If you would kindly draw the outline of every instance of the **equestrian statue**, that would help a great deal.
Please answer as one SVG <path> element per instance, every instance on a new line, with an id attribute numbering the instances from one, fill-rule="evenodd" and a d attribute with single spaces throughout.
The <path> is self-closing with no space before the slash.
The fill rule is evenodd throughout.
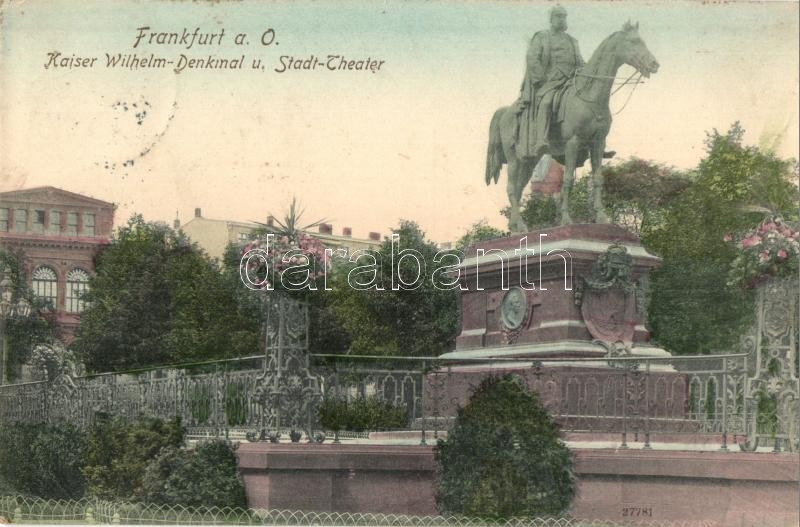
<path id="1" fill-rule="evenodd" d="M 550 10 L 550 29 L 537 32 L 531 40 L 526 58 L 526 70 L 519 98 L 514 105 L 498 109 L 491 120 L 485 179 L 487 184 L 498 181 L 502 164 L 508 164 L 507 191 L 510 203 L 509 228 L 516 233 L 528 230 L 520 214 L 520 200 L 535 168 L 544 155 L 548 154 L 566 167 L 560 194 L 556 198 L 561 225 L 571 223 L 569 211 L 569 192 L 574 181 L 576 167 L 591 159 L 590 209 L 596 223 L 608 223 L 602 200 L 602 158 L 614 155 L 604 150 L 612 119 L 609 104 L 618 70 L 624 63 L 634 67 L 641 78 L 657 72 L 659 64 L 638 34 L 638 24 L 625 23 L 621 31 L 617 31 L 603 41 L 587 63 L 583 62 L 576 39 L 566 33 L 566 11 L 559 5 Z M 618 89 L 631 81 L 632 76 L 623 82 L 616 82 Z"/>

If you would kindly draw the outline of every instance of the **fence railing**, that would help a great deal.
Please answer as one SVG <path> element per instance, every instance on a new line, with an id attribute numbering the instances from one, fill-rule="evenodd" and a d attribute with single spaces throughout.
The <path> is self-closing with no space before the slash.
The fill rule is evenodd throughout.
<path id="1" fill-rule="evenodd" d="M 264 383 L 264 356 L 171 366 L 163 368 L 76 377 L 62 376 L 52 382 L 40 381 L 0 386 L 0 423 L 22 423 L 69 422 L 84 428 L 91 425 L 100 414 L 133 418 L 143 414 L 168 420 L 179 416 L 191 436 L 227 436 L 260 430 L 270 409 L 259 402 L 256 395 Z M 319 384 L 323 398 L 334 397 L 350 400 L 368 397 L 375 397 L 406 409 L 408 426 L 422 417 L 423 385 L 423 369 L 393 368 L 358 365 L 350 361 L 336 363 L 326 360 L 310 369 Z M 284 431 L 288 432 L 292 424 L 286 423 Z M 341 437 L 353 436 L 343 431 Z"/>
<path id="2" fill-rule="evenodd" d="M 15 523 L 34 524 L 50 524 L 67 523 L 71 524 L 176 525 L 234 525 L 361 526 L 477 527 L 481 526 L 512 527 L 610 527 L 626 525 L 676 527 L 701 527 L 715 524 L 709 521 L 662 521 L 640 518 L 635 521 L 589 520 L 567 516 L 549 517 L 529 517 L 500 520 L 472 517 L 442 516 L 414 516 L 394 514 L 322 512 L 313 512 L 278 510 L 191 507 L 82 499 L 75 501 L 50 500 L 17 496 L 0 496 L 0 517 Z"/>
<path id="3" fill-rule="evenodd" d="M 747 412 L 744 396 L 746 377 L 746 354 L 726 354 L 724 355 L 660 357 L 618 357 L 606 360 L 595 358 L 556 358 L 524 363 L 519 359 L 511 359 L 505 364 L 494 361 L 491 368 L 495 374 L 510 373 L 519 377 L 529 389 L 538 393 L 542 402 L 564 431 L 619 433 L 623 448 L 631 437 L 649 447 L 651 435 L 712 434 L 718 436 L 722 448 L 727 448 L 730 436 L 746 435 Z M 486 372 L 473 366 L 453 365 L 443 367 L 428 375 L 428 390 L 427 415 L 454 416 L 455 408 L 466 403 L 471 389 Z M 446 427 L 448 420 L 443 418 L 437 426 Z"/>
<path id="4" fill-rule="evenodd" d="M 465 405 L 473 389 L 486 374 L 513 373 L 538 395 L 564 431 L 618 433 L 622 448 L 631 440 L 642 441 L 647 448 L 653 436 L 714 434 L 723 448 L 749 434 L 752 408 L 746 404 L 745 389 L 748 368 L 746 354 L 671 357 L 555 358 L 536 361 L 520 358 L 481 360 L 401 357 L 397 358 L 311 354 L 309 373 L 318 381 L 322 400 L 335 397 L 350 400 L 374 397 L 405 409 L 407 418 L 402 430 L 419 430 L 421 442 L 438 436 L 438 432 L 450 428 L 458 406 Z M 132 418 L 145 414 L 167 420 L 179 416 L 192 437 L 266 438 L 277 432 L 288 438 L 291 424 L 264 434 L 265 415 L 270 411 L 256 396 L 263 387 L 264 356 L 244 358 L 114 374 L 106 374 L 0 386 L 0 423 L 70 422 L 81 427 L 89 427 L 101 413 Z M 332 438 L 333 431 L 323 431 L 312 408 L 309 426 L 303 428 L 310 438 L 321 432 Z M 791 433 L 772 430 L 777 443 L 792 440 Z M 767 433 L 770 422 L 762 418 L 760 432 Z M 342 431 L 337 438 L 367 436 Z"/>

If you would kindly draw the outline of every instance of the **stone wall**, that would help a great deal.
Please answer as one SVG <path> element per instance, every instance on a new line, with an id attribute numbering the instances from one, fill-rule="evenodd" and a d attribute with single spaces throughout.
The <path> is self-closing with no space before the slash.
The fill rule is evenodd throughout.
<path id="1" fill-rule="evenodd" d="M 618 520 L 705 520 L 711 525 L 797 525 L 800 520 L 800 468 L 794 455 L 762 453 L 650 450 L 574 449 L 574 457 L 578 486 L 571 514 L 580 518 Z M 435 493 L 435 464 L 432 446 L 408 446 L 365 444 L 320 445 L 294 444 L 244 443 L 238 453 L 250 507 L 261 508 L 348 512 L 374 512 L 419 515 L 436 514 Z"/>

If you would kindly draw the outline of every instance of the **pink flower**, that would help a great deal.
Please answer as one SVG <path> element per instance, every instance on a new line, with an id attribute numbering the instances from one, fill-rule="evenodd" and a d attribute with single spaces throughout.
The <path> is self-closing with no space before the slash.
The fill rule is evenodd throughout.
<path id="1" fill-rule="evenodd" d="M 760 236 L 756 235 L 753 235 L 744 239 L 742 242 L 742 247 L 746 248 L 748 247 L 752 247 L 759 244 L 762 240 Z"/>
<path id="2" fill-rule="evenodd" d="M 728 242 L 732 241 L 732 239 L 733 239 L 731 234 L 727 234 L 723 237 L 723 241 Z"/>
<path id="3" fill-rule="evenodd" d="M 784 249 L 780 249 L 777 254 L 778 258 L 783 259 L 784 259 L 788 258 L 788 254 L 786 250 Z"/>
<path id="4" fill-rule="evenodd" d="M 770 222 L 764 224 L 759 228 L 760 232 L 764 233 L 771 230 L 775 230 L 776 226 L 775 222 L 770 221 Z"/>
<path id="5" fill-rule="evenodd" d="M 759 253 L 759 261 L 762 263 L 767 262 L 769 259 L 769 255 L 768 251 L 761 251 L 763 252 Z"/>

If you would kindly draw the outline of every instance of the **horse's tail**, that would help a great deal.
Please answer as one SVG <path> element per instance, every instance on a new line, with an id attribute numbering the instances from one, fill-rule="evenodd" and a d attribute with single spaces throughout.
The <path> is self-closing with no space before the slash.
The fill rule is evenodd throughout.
<path id="1" fill-rule="evenodd" d="M 502 165 L 507 162 L 504 155 L 502 145 L 502 140 L 500 130 L 500 122 L 506 108 L 504 107 L 497 110 L 492 117 L 490 125 L 485 178 L 485 181 L 488 186 L 491 182 L 497 183 Z"/>

